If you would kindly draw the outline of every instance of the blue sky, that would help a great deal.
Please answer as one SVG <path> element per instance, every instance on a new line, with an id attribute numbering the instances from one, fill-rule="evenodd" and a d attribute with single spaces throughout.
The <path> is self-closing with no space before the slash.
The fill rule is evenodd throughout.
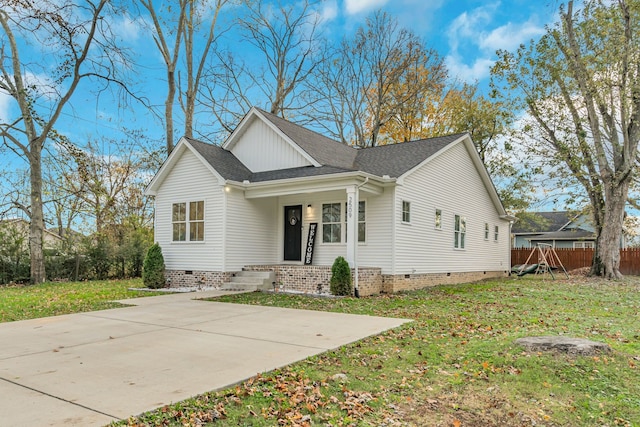
<path id="1" fill-rule="evenodd" d="M 495 59 L 495 50 L 500 49 L 515 50 L 519 44 L 540 36 L 544 31 L 544 26 L 553 21 L 557 13 L 558 1 L 502 0 L 488 1 L 474 0 L 323 0 L 316 7 L 318 12 L 323 18 L 322 30 L 329 39 L 339 40 L 343 35 L 352 33 L 376 9 L 382 8 L 396 18 L 401 26 L 411 29 L 444 57 L 452 78 L 468 82 L 478 81 L 483 89 L 487 87 L 490 68 Z M 162 138 L 162 107 L 166 94 L 166 85 L 164 81 L 164 66 L 159 54 L 151 39 L 143 18 L 137 17 L 132 10 L 130 15 L 123 15 L 113 24 L 123 41 L 132 49 L 140 63 L 133 73 L 142 82 L 136 89 L 138 93 L 149 99 L 151 104 L 157 107 L 159 116 L 151 116 L 133 102 L 128 110 L 117 109 L 119 100 L 104 93 L 99 100 L 89 91 L 78 90 L 57 126 L 58 131 L 69 136 L 73 141 L 104 135 L 122 135 L 121 128 L 144 129 L 153 137 Z M 8 98 L 0 95 L 0 120 L 15 116 L 16 108 Z M 232 31 L 226 34 L 231 43 L 237 43 Z M 177 137 L 181 131 L 181 123 L 176 123 Z M 222 18 L 232 15 L 228 9 L 223 12 Z M 176 102 L 176 115 L 179 121 L 180 109 Z M 200 115 L 199 120 L 208 120 Z"/>
<path id="2" fill-rule="evenodd" d="M 513 50 L 530 39 L 539 37 L 544 31 L 544 26 L 554 21 L 559 3 L 558 1 L 505 0 L 501 1 L 461 0 L 347 0 L 326 2 L 326 8 L 334 8 L 336 15 L 335 21 L 340 23 L 345 29 L 363 21 L 370 12 L 378 8 L 384 9 L 397 18 L 402 26 L 409 28 L 422 37 L 445 58 L 452 76 L 468 82 L 478 81 L 484 84 L 489 76 L 489 69 L 495 60 L 495 51 L 499 49 Z"/>

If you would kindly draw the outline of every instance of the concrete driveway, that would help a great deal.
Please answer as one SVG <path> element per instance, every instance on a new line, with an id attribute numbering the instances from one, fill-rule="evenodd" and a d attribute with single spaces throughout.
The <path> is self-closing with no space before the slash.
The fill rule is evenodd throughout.
<path id="1" fill-rule="evenodd" d="M 259 373 L 271 370 L 403 324 L 407 320 L 200 301 L 192 299 L 218 295 L 222 292 L 208 292 L 157 296 L 121 301 L 135 306 L 130 307 L 0 324 L 0 425 L 15 426 L 75 425 L 82 426 L 99 426 L 204 392 L 229 386 Z"/>

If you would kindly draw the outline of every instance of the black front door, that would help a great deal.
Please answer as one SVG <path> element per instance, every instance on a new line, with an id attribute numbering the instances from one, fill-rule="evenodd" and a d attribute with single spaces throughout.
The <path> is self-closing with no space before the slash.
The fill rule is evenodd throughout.
<path id="1" fill-rule="evenodd" d="M 284 206 L 284 261 L 301 261 L 302 227 L 302 205 L 297 205 L 295 206 Z"/>

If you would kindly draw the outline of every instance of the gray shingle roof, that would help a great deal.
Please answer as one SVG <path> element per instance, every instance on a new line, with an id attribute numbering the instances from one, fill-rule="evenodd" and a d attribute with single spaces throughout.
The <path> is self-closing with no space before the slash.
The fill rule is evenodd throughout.
<path id="1" fill-rule="evenodd" d="M 374 147 L 358 150 L 355 163 L 355 168 L 378 176 L 388 175 L 394 179 L 409 171 L 440 150 L 466 134 L 462 133 L 440 137 L 419 140 L 415 141 Z"/>
<path id="2" fill-rule="evenodd" d="M 512 225 L 512 233 L 522 233 L 549 232 L 558 231 L 572 219 L 574 215 L 567 211 L 555 211 L 551 212 L 534 212 L 530 213 L 531 218 L 527 217 L 516 222 Z"/>
<path id="3" fill-rule="evenodd" d="M 315 132 L 259 109 L 261 114 L 319 163 L 321 167 L 302 167 L 253 173 L 229 151 L 215 145 L 189 138 L 186 139 L 194 148 L 224 179 L 241 182 L 245 180 L 256 182 L 324 175 L 353 171 L 361 171 L 381 177 L 385 175 L 398 178 L 443 148 L 460 138 L 464 133 L 415 141 L 361 149 L 356 149 L 326 137 Z"/>
<path id="4" fill-rule="evenodd" d="M 262 182 L 274 180 L 296 178 L 334 174 L 347 172 L 351 172 L 353 170 L 329 166 L 323 166 L 319 167 L 309 166 L 302 167 L 254 173 L 249 180 L 252 182 Z"/>
<path id="5" fill-rule="evenodd" d="M 534 234 L 527 238 L 534 241 L 563 240 L 595 240 L 596 235 L 592 232 L 579 229 L 574 229 L 569 231 L 558 231 L 544 233 Z"/>
<path id="6" fill-rule="evenodd" d="M 250 179 L 252 172 L 243 164 L 229 151 L 223 149 L 219 146 L 203 142 L 190 138 L 185 138 L 198 153 L 225 179 L 242 182 L 243 180 Z"/>

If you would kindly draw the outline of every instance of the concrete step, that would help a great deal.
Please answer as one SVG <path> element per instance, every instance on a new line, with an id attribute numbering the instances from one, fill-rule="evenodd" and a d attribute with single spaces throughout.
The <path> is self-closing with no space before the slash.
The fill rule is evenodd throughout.
<path id="1" fill-rule="evenodd" d="M 238 290 L 247 291 L 268 290 L 273 288 L 273 284 L 275 280 L 275 273 L 267 271 L 266 272 L 258 271 L 241 271 L 232 276 L 229 282 L 224 283 L 221 287 L 222 290 Z"/>
<path id="2" fill-rule="evenodd" d="M 251 271 L 243 270 L 241 271 L 236 273 L 234 277 L 251 277 L 270 278 L 275 277 L 275 273 L 271 271 Z"/>

